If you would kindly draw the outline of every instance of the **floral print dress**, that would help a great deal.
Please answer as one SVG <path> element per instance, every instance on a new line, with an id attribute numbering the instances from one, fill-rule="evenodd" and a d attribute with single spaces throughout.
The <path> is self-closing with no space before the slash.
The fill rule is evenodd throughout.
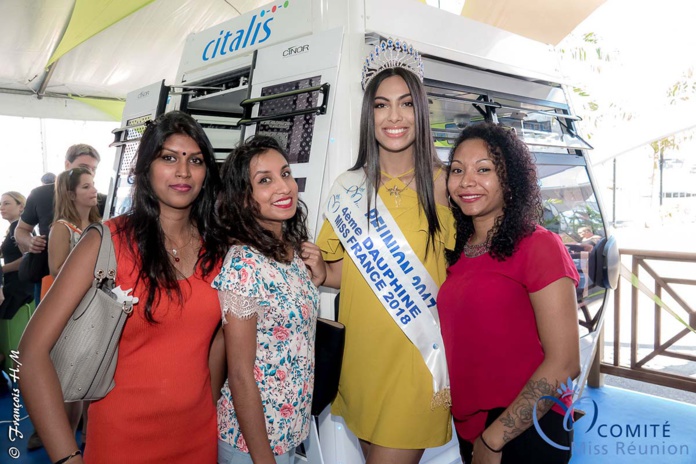
<path id="1" fill-rule="evenodd" d="M 211 285 L 219 291 L 223 322 L 227 313 L 242 320 L 257 316 L 257 344 L 254 375 L 260 394 L 264 411 L 268 436 L 274 455 L 280 455 L 292 450 L 308 436 L 311 417 L 311 408 L 314 379 L 314 349 L 316 322 L 319 305 L 319 291 L 312 282 L 307 268 L 296 252 L 290 264 L 280 263 L 264 256 L 249 246 L 235 244 L 228 252 L 220 273 Z M 226 380 L 218 406 L 218 438 L 243 452 L 249 452 L 240 428 L 228 382 Z"/>

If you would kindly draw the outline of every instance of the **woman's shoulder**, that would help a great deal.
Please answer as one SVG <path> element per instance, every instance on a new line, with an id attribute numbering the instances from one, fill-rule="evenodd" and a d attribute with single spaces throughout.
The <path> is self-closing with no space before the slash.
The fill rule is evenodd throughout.
<path id="1" fill-rule="evenodd" d="M 533 233 L 520 242 L 519 252 L 512 256 L 519 265 L 529 291 L 535 292 L 561 277 L 569 277 L 577 283 L 578 279 L 576 267 L 566 247 L 559 236 L 541 226 L 537 225 Z M 528 272 L 531 268 L 535 272 Z"/>
<path id="2" fill-rule="evenodd" d="M 334 181 L 333 180 L 332 186 L 340 185 L 346 187 L 364 183 L 366 180 L 365 170 L 361 169 L 354 169 L 350 169 L 345 171 L 338 175 Z"/>
<path id="3" fill-rule="evenodd" d="M 242 270 L 249 272 L 262 273 L 273 264 L 271 259 L 265 256 L 253 247 L 245 244 L 233 244 L 228 251 L 222 265 L 221 274 L 235 272 L 237 273 Z"/>
<path id="4" fill-rule="evenodd" d="M 66 220 L 62 219 L 56 219 L 52 224 L 50 229 L 49 240 L 51 236 L 56 237 L 60 236 L 61 237 L 65 236 L 69 236 L 71 231 L 71 223 Z"/>
<path id="5" fill-rule="evenodd" d="M 120 215 L 109 219 L 105 221 L 103 221 L 103 225 L 109 228 L 112 233 L 116 233 L 123 229 L 126 223 L 127 219 L 127 215 L 123 214 L 125 215 Z"/>
<path id="6" fill-rule="evenodd" d="M 540 225 L 536 225 L 534 230 L 529 237 L 533 240 L 543 242 L 551 241 L 556 242 L 560 240 L 560 237 L 556 234 L 548 230 Z"/>
<path id="7" fill-rule="evenodd" d="M 436 204 L 439 207 L 445 208 L 449 210 L 448 197 L 446 168 L 442 165 L 436 165 L 433 169 L 433 184 Z"/>
<path id="8" fill-rule="evenodd" d="M 218 290 L 227 291 L 231 291 L 248 296 L 258 296 L 260 292 L 260 288 L 264 283 L 265 279 L 265 275 L 264 271 L 267 267 L 266 258 L 252 247 L 244 244 L 232 244 L 225 258 L 219 274 L 213 281 L 212 286 Z"/>
<path id="9" fill-rule="evenodd" d="M 566 250 L 561 239 L 558 235 L 546 229 L 542 226 L 536 225 L 535 229 L 532 233 L 521 240 L 519 244 L 519 249 L 528 253 L 538 253 L 542 255 L 551 255 L 555 252 L 562 249 L 565 254 Z"/>
<path id="10" fill-rule="evenodd" d="M 249 259 L 255 258 L 254 259 L 264 256 L 251 246 L 246 244 L 232 243 L 226 255 L 225 264 L 232 261 L 242 261 L 246 263 L 250 263 Z"/>
<path id="11" fill-rule="evenodd" d="M 433 178 L 435 181 L 440 180 L 444 180 L 446 183 L 447 172 L 447 168 L 444 164 L 440 163 L 438 163 L 433 165 Z"/>
<path id="12" fill-rule="evenodd" d="M 55 221 L 54 224 L 60 224 L 62 225 L 71 232 L 80 233 L 82 232 L 80 228 L 72 222 L 69 220 L 64 218 L 60 218 Z"/>
<path id="13" fill-rule="evenodd" d="M 131 231 L 127 230 L 128 216 L 124 214 L 107 220 L 101 224 L 110 231 L 113 244 L 116 256 L 119 261 L 126 259 L 130 260 L 134 263 L 140 260 L 135 258 L 139 253 L 137 243 L 130 236 Z M 93 230 L 87 232 L 93 234 L 98 232 Z"/>

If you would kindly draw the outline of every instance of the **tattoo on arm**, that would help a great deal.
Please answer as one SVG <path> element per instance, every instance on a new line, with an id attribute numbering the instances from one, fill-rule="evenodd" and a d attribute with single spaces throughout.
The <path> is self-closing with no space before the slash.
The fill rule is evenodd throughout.
<path id="1" fill-rule="evenodd" d="M 530 427 L 533 421 L 533 414 L 534 406 L 542 396 L 558 396 L 557 392 L 558 384 L 550 384 L 546 378 L 536 380 L 530 380 L 525 386 L 518 397 L 511 406 L 510 410 L 505 412 L 498 420 L 506 429 L 503 436 L 503 440 L 505 444 L 518 436 L 523 432 Z M 537 418 L 541 417 L 550 410 L 554 403 L 549 400 L 539 401 L 537 408 Z"/>

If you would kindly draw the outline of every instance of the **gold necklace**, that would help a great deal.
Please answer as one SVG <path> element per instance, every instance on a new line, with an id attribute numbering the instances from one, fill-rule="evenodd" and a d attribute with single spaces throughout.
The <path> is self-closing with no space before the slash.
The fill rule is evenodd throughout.
<path id="1" fill-rule="evenodd" d="M 170 254 L 176 263 L 180 262 L 181 259 L 179 255 L 179 251 L 176 248 L 172 247 L 171 250 L 166 248 L 166 246 L 165 245 L 165 250 Z M 191 226 L 189 239 L 186 244 L 178 248 L 181 251 L 186 248 L 191 244 L 193 237 L 194 234 L 193 230 L 193 226 Z"/>
<path id="2" fill-rule="evenodd" d="M 401 194 L 411 183 L 415 177 L 415 173 L 408 182 L 401 188 L 395 185 L 392 187 L 387 187 L 380 176 L 380 181 L 385 188 L 389 193 L 389 195 L 394 197 L 395 205 L 398 209 L 401 205 Z M 407 171 L 399 175 L 395 176 L 391 176 L 383 171 L 380 171 L 381 175 L 388 178 L 389 180 L 398 179 L 403 183 L 401 177 L 413 172 L 416 168 L 412 168 Z"/>

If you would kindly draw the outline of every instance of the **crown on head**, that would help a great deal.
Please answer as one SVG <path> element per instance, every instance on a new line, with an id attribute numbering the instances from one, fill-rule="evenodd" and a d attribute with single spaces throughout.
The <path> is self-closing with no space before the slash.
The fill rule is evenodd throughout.
<path id="1" fill-rule="evenodd" d="M 401 40 L 390 38 L 386 40 L 382 40 L 366 58 L 363 65 L 362 76 L 362 88 L 365 89 L 373 77 L 383 70 L 399 67 L 404 68 L 414 73 L 423 83 L 424 70 L 422 60 L 420 54 L 412 46 Z"/>

